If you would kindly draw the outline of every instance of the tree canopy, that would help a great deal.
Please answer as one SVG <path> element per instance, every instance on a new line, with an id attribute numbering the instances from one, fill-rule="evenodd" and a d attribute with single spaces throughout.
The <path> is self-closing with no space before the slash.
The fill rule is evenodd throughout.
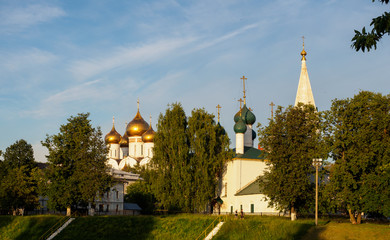
<path id="1" fill-rule="evenodd" d="M 222 170 L 223 164 L 229 157 L 229 140 L 225 132 L 220 125 L 215 123 L 214 119 L 214 115 L 208 113 L 203 109 L 194 109 L 191 116 L 187 119 L 184 110 L 180 104 L 176 103 L 169 106 L 164 115 L 160 114 L 157 130 L 154 143 L 154 155 L 150 165 L 153 171 L 150 175 L 151 187 L 153 192 L 161 206 L 166 209 L 170 209 L 188 212 L 200 212 L 205 210 L 208 204 L 215 197 L 218 177 Z"/>
<path id="2" fill-rule="evenodd" d="M 322 119 L 319 113 L 315 111 L 314 106 L 301 104 L 295 107 L 291 106 L 284 110 L 279 106 L 275 113 L 275 117 L 270 121 L 268 126 L 262 128 L 259 123 L 259 142 L 264 148 L 267 153 L 268 169 L 259 180 L 261 189 L 270 205 L 281 209 L 291 209 L 292 216 L 292 220 L 295 220 L 295 213 L 305 208 L 307 209 L 314 199 L 313 184 L 310 177 L 313 172 L 312 161 L 315 158 L 326 158 L 326 149 L 322 143 L 321 132 Z"/>
<path id="3" fill-rule="evenodd" d="M 327 120 L 329 127 L 332 155 L 335 162 L 330 173 L 330 182 L 326 187 L 335 205 L 348 210 L 352 223 L 360 223 L 361 212 L 378 212 L 388 216 L 390 215 L 390 111 L 390 97 L 375 93 L 363 91 L 351 98 L 340 100 L 334 100 L 330 109 L 327 115 Z M 359 218 L 356 220 L 354 216 L 355 212 Z"/>
<path id="4" fill-rule="evenodd" d="M 39 183 L 42 179 L 41 170 L 37 168 L 34 158 L 32 146 L 22 139 L 17 141 L 6 149 L 3 155 L 5 161 L 1 163 L 0 184 L 0 202 L 1 208 L 13 211 L 15 215 L 18 209 L 21 213 L 23 215 L 25 209 L 33 209 L 38 206 L 39 188 Z"/>
<path id="5" fill-rule="evenodd" d="M 93 128 L 88 118 L 89 114 L 80 113 L 76 116 L 71 116 L 66 124 L 61 126 L 58 134 L 46 137 L 46 140 L 42 142 L 42 145 L 48 148 L 49 155 L 47 156 L 49 164 L 46 173 L 46 175 L 50 182 L 48 185 L 49 207 L 56 209 L 62 209 L 67 208 L 70 215 L 70 208 L 75 208 L 79 206 L 86 206 L 89 202 L 93 203 L 98 193 L 101 195 L 108 190 L 111 185 L 112 178 L 108 173 L 108 168 L 105 163 L 107 159 L 107 148 L 102 138 L 102 133 L 99 127 Z"/>
<path id="6" fill-rule="evenodd" d="M 377 48 L 377 44 L 380 40 L 385 34 L 390 34 L 390 12 L 384 12 L 382 15 L 372 19 L 370 26 L 372 26 L 371 32 L 366 30 L 365 26 L 361 31 L 355 30 L 355 35 L 352 39 L 352 43 L 351 47 L 357 51 L 361 50 L 364 52 L 365 50 L 370 51 L 373 46 L 375 50 Z M 383 4 L 388 4 L 390 0 L 377 0 Z M 373 3 L 376 0 L 372 0 Z"/>

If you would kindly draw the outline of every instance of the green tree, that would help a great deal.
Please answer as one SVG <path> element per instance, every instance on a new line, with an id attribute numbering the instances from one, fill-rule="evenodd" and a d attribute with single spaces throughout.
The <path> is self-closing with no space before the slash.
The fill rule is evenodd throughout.
<path id="1" fill-rule="evenodd" d="M 108 168 L 105 163 L 107 159 L 107 148 L 102 138 L 102 133 L 99 127 L 93 128 L 88 118 L 89 114 L 81 113 L 74 117 L 70 117 L 67 124 L 61 125 L 59 134 L 47 136 L 42 145 L 48 148 L 49 155 L 47 156 L 49 164 L 46 173 L 46 175 L 50 182 L 48 186 L 49 207 L 56 209 L 62 209 L 67 208 L 67 214 L 70 215 L 72 209 L 94 202 L 98 193 L 101 195 L 108 190 L 112 182 L 112 178 L 108 173 Z"/>
<path id="2" fill-rule="evenodd" d="M 375 93 L 362 91 L 351 99 L 339 100 L 333 100 L 331 108 L 328 112 L 327 119 L 330 135 L 330 141 L 332 149 L 332 155 L 335 162 L 330 173 L 330 182 L 326 187 L 332 198 L 334 205 L 348 210 L 351 222 L 355 224 L 361 221 L 361 212 L 378 212 L 390 216 L 390 139 L 389 135 L 390 131 L 390 97 Z M 356 220 L 354 214 L 358 214 Z"/>
<path id="3" fill-rule="evenodd" d="M 19 209 L 22 215 L 23 215 L 25 209 L 33 209 L 38 206 L 39 182 L 41 179 L 39 176 L 40 169 L 37 168 L 37 165 L 34 159 L 33 149 L 31 145 L 22 139 L 17 141 L 6 149 L 3 155 L 4 160 L 1 164 L 0 183 L 0 193 L 1 205 L 3 209 L 8 209 L 12 211 L 14 216 Z"/>
<path id="4" fill-rule="evenodd" d="M 300 105 L 296 107 L 290 106 L 284 111 L 280 105 L 275 113 L 274 119 L 270 121 L 268 126 L 264 127 L 259 126 L 259 142 L 265 149 L 267 153 L 268 169 L 259 180 L 261 188 L 266 197 L 270 205 L 276 207 L 281 210 L 286 209 L 290 209 L 291 215 L 291 219 L 295 220 L 296 213 L 310 207 L 314 200 L 314 185 L 310 178 L 313 172 L 312 162 L 313 158 L 326 158 L 326 150 L 322 143 L 321 132 L 322 119 L 319 113 L 315 111 L 314 106 L 310 105 Z"/>
<path id="5" fill-rule="evenodd" d="M 370 33 L 366 31 L 365 27 L 363 27 L 362 31 L 355 30 L 355 35 L 352 40 L 352 45 L 350 46 L 357 51 L 361 50 L 364 52 L 366 48 L 369 52 L 372 47 L 377 48 L 377 44 L 380 40 L 385 34 L 390 34 L 390 12 L 385 12 L 380 16 L 372 19 L 370 26 L 373 27 Z M 379 2 L 387 4 L 389 3 L 389 0 L 378 0 Z M 373 3 L 376 0 L 372 0 Z"/>
<path id="6" fill-rule="evenodd" d="M 144 214 L 152 214 L 155 209 L 156 200 L 153 194 L 150 190 L 150 188 L 147 182 L 145 181 L 139 181 L 132 184 L 127 187 L 127 193 L 124 197 L 124 202 L 131 203 L 136 203 L 141 207 L 143 215 Z"/>
<path id="7" fill-rule="evenodd" d="M 164 115 L 160 115 L 154 143 L 154 156 L 151 162 L 152 165 L 150 177 L 151 189 L 162 207 L 171 210 L 178 210 L 188 212 L 200 212 L 205 210 L 208 204 L 215 197 L 218 177 L 222 170 L 223 162 L 229 159 L 229 140 L 223 128 L 213 120 L 214 116 L 208 113 L 203 109 L 196 109 L 192 111 L 192 116 L 187 120 L 184 110 L 180 104 L 176 103 L 169 106 Z"/>
<path id="8" fill-rule="evenodd" d="M 22 139 L 17 141 L 13 144 L 7 148 L 3 155 L 4 161 L 4 166 L 9 169 L 16 168 L 18 168 L 22 166 L 26 166 L 27 169 L 30 170 L 37 166 L 36 162 L 35 162 L 33 149 L 31 145 L 27 143 L 24 139 Z"/>

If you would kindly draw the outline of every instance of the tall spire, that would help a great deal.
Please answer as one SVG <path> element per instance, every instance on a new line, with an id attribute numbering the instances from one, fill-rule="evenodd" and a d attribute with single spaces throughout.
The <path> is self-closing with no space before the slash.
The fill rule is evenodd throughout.
<path id="1" fill-rule="evenodd" d="M 306 63 L 306 57 L 307 53 L 304 49 L 304 37 L 302 37 L 303 39 L 303 49 L 301 53 L 302 57 L 301 63 L 302 62 L 300 75 L 298 87 L 295 102 L 295 106 L 297 106 L 299 102 L 303 103 L 304 104 L 312 104 L 315 108 L 315 103 L 313 95 L 309 78 Z"/>

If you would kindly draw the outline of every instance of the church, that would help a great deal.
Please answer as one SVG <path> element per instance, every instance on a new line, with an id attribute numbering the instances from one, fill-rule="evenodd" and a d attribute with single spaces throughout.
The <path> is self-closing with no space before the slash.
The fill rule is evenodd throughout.
<path id="1" fill-rule="evenodd" d="M 234 116 L 235 148 L 235 155 L 232 160 L 226 163 L 220 181 L 218 193 L 221 199 L 220 211 L 227 213 L 243 212 L 251 214 L 257 214 L 274 215 L 279 214 L 279 210 L 268 207 L 268 202 L 264 199 L 265 197 L 261 192 L 257 178 L 262 175 L 267 168 L 267 159 L 265 159 L 261 149 L 254 147 L 254 140 L 256 137 L 256 133 L 253 128 L 256 118 L 252 111 L 247 107 L 245 91 L 245 82 L 246 78 L 243 75 L 242 79 L 244 84 L 243 99 L 244 104 Z M 303 45 L 301 64 L 301 70 L 295 103 L 295 107 L 300 102 L 306 104 L 311 104 L 315 106 L 314 98 L 312 92 L 306 65 L 306 52 Z"/>
<path id="2" fill-rule="evenodd" d="M 153 151 L 154 143 L 153 143 L 155 132 L 152 127 L 151 120 L 149 125 L 142 117 L 139 110 L 139 99 L 137 102 L 137 112 L 133 120 L 129 122 L 122 137 L 117 131 L 116 132 L 114 118 L 113 121 L 113 126 L 110 132 L 105 137 L 105 142 L 108 146 L 109 150 L 107 164 L 111 166 L 113 169 L 122 170 L 126 166 L 134 167 L 138 163 L 142 166 L 148 164 L 153 155 Z"/>

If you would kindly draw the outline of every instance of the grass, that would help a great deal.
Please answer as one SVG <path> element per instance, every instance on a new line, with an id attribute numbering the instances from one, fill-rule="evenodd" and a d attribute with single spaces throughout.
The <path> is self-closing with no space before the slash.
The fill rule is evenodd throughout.
<path id="1" fill-rule="evenodd" d="M 37 239 L 45 233 L 52 226 L 62 217 L 60 216 L 53 216 L 55 215 L 50 216 L 45 216 L 0 216 L 0 240 L 14 240 Z"/>
<path id="2" fill-rule="evenodd" d="M 383 224 L 365 223 L 358 225 L 354 225 L 350 223 L 345 223 L 329 222 L 329 223 L 315 227 L 310 230 L 307 235 L 304 236 L 303 240 L 310 240 L 314 239 L 321 240 L 346 240 L 344 239 L 353 240 L 370 239 L 381 240 L 385 240 L 390 239 L 390 224 Z"/>
<path id="3" fill-rule="evenodd" d="M 224 224 L 218 233 L 213 239 L 218 240 L 242 239 L 249 240 L 254 239 L 258 240 L 269 239 L 281 239 L 285 240 L 294 239 L 299 239 L 308 232 L 309 229 L 314 226 L 313 220 L 299 220 L 292 222 L 287 218 L 281 217 L 259 216 L 246 216 L 243 220 L 239 219 L 231 218 Z"/>
<path id="4" fill-rule="evenodd" d="M 93 239 L 150 239 L 167 239 L 171 240 L 178 239 L 195 239 L 215 218 L 215 216 L 193 215 L 182 214 L 184 215 L 160 216 L 115 216 L 81 217 L 76 219 L 64 230 L 56 237 L 56 240 L 80 239 L 84 240 Z"/>

